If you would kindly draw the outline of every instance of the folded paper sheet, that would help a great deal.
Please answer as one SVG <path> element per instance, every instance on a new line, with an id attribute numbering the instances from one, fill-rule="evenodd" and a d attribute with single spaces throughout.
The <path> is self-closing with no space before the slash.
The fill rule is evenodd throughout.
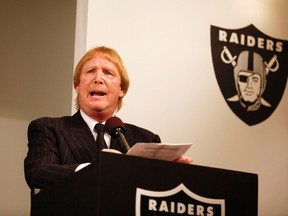
<path id="1" fill-rule="evenodd" d="M 190 143 L 181 143 L 177 144 L 165 143 L 136 143 L 127 153 L 127 155 L 130 155 L 143 157 L 155 159 L 159 159 L 163 160 L 172 161 L 184 155 L 186 151 L 190 148 L 192 144 Z"/>

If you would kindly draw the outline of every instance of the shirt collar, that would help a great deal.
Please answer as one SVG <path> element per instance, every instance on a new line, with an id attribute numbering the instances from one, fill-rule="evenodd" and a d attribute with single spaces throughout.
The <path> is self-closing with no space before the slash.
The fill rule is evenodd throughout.
<path id="1" fill-rule="evenodd" d="M 98 122 L 89 116 L 83 111 L 80 109 L 80 113 L 82 117 L 88 126 L 91 131 L 94 131 L 94 128 L 95 126 Z"/>
<path id="2" fill-rule="evenodd" d="M 95 141 L 96 139 L 96 133 L 94 129 L 95 125 L 99 122 L 90 117 L 86 114 L 80 109 L 80 113 L 82 117 L 88 126 L 92 133 L 92 136 L 93 134 Z M 110 146 L 111 138 L 111 137 L 108 133 L 104 133 L 104 138 L 109 149 Z M 105 122 L 102 122 L 102 124 L 104 123 L 105 125 Z"/>

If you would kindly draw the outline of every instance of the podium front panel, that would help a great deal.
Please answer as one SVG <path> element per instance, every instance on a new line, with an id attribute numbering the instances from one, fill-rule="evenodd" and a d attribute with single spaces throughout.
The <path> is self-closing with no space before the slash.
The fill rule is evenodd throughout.
<path id="1" fill-rule="evenodd" d="M 258 202 L 258 176 L 255 174 L 195 165 L 190 165 L 151 159 L 107 153 L 100 153 L 97 161 L 80 171 L 47 189 L 32 197 L 32 215 L 45 215 L 43 212 L 47 213 L 46 215 L 75 215 L 114 216 L 118 215 L 133 216 L 190 215 L 248 216 L 257 216 Z"/>

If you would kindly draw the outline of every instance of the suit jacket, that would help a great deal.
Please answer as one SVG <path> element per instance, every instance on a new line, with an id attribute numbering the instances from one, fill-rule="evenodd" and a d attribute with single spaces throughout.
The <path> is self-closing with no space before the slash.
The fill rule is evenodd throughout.
<path id="1" fill-rule="evenodd" d="M 88 126 L 81 116 L 79 111 L 72 116 L 66 116 L 58 118 L 50 118 L 46 117 L 35 120 L 30 123 L 28 129 L 28 152 L 24 162 L 25 176 L 27 183 L 31 189 L 36 188 L 45 188 L 73 173 L 78 165 L 82 163 L 95 161 L 98 153 L 99 152 L 94 138 Z M 129 145 L 132 146 L 138 142 L 161 142 L 159 136 L 145 129 L 129 124 L 125 124 L 125 136 Z M 111 138 L 110 148 L 118 150 L 125 153 L 124 147 L 119 143 L 117 139 Z"/>

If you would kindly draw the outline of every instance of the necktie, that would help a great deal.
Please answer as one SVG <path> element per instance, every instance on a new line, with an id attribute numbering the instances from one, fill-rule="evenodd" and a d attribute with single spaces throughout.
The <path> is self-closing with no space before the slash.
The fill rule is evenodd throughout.
<path id="1" fill-rule="evenodd" d="M 106 127 L 102 124 L 98 123 L 95 126 L 95 130 L 97 131 L 97 135 L 96 144 L 98 145 L 98 149 L 99 151 L 103 149 L 103 148 L 107 148 L 104 138 L 104 127 Z"/>

